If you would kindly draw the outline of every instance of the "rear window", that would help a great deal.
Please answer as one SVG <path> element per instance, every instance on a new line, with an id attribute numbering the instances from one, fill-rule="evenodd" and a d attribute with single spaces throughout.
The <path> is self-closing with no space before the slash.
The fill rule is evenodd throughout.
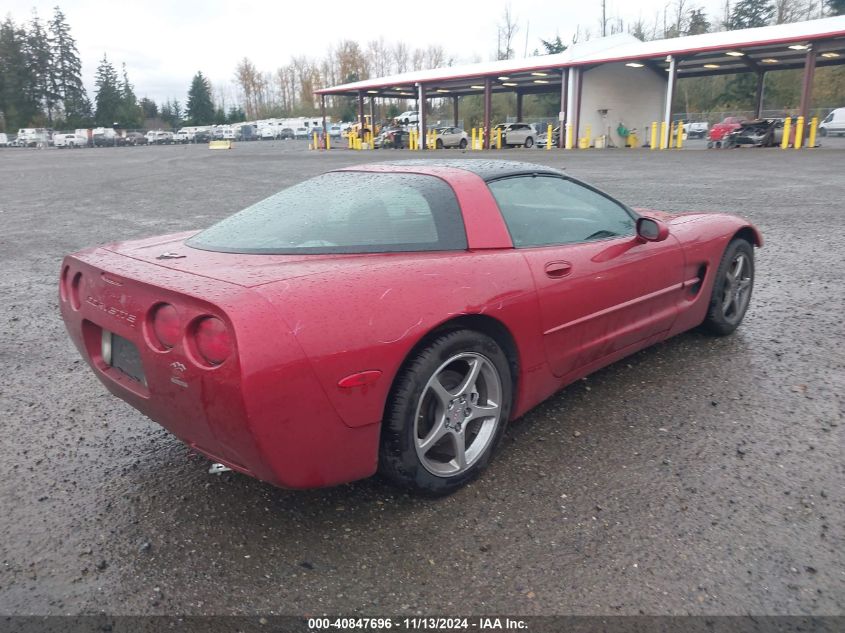
<path id="1" fill-rule="evenodd" d="M 199 249 L 226 252 L 278 254 L 322 254 L 462 250 L 468 247 L 458 202 L 453 191 L 444 181 L 432 176 L 400 173 L 332 172 L 317 177 L 284 190 L 243 210 L 191 238 L 186 244 Z"/>

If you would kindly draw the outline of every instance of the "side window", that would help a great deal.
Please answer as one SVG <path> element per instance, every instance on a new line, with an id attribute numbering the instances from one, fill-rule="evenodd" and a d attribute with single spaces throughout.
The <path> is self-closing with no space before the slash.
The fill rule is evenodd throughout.
<path id="1" fill-rule="evenodd" d="M 832 112 L 821 122 L 826 123 L 831 122 L 833 118 L 833 112 Z"/>
<path id="2" fill-rule="evenodd" d="M 634 234 L 635 222 L 631 215 L 620 205 L 609 198 L 571 180 L 552 176 L 519 176 L 506 178 L 489 183 L 489 187 L 499 207 L 512 238 L 515 247 L 533 247 L 582 242 Z"/>

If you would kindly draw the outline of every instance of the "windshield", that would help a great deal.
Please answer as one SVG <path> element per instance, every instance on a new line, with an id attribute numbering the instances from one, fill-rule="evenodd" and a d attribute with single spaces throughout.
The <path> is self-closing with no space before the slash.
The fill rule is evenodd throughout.
<path id="1" fill-rule="evenodd" d="M 188 240 L 187 245 L 199 249 L 226 252 L 278 254 L 316 254 L 462 250 L 468 248 L 459 206 L 453 191 L 445 182 L 433 176 L 400 173 L 330 172 L 286 189 L 216 224 Z"/>

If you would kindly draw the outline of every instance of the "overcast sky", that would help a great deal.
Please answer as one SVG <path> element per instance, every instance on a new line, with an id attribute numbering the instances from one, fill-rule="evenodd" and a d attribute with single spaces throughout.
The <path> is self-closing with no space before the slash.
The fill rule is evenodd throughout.
<path id="1" fill-rule="evenodd" d="M 3 9 L 18 23 L 29 21 L 34 8 L 45 22 L 52 16 L 54 5 L 59 4 L 66 16 L 81 53 L 85 85 L 93 99 L 93 72 L 105 52 L 118 70 L 124 61 L 138 97 L 147 96 L 159 102 L 172 97 L 184 102 L 191 78 L 199 69 L 211 79 L 214 86 L 233 94 L 232 79 L 236 63 L 246 55 L 263 71 L 272 71 L 288 62 L 292 55 L 322 58 L 328 45 L 346 37 L 363 43 L 383 36 L 388 43 L 402 39 L 412 48 L 439 44 L 460 63 L 493 59 L 496 45 L 496 29 L 506 2 L 495 0 L 428 0 L 422 3 L 385 0 L 298 2 L 262 2 L 255 0 L 216 0 L 190 1 L 156 0 L 107 2 L 94 0 L 3 0 Z M 596 37 L 600 29 L 600 0 L 520 0 L 510 3 L 519 25 L 515 48 L 520 58 L 527 48 L 529 54 L 540 45 L 539 38 L 551 39 L 558 33 L 569 42 L 577 24 Z M 671 12 L 676 0 L 608 1 L 608 15 L 622 17 L 626 24 L 641 17 L 652 25 L 658 18 L 662 26 L 664 6 Z M 724 4 L 717 0 L 687 1 L 690 6 L 703 6 L 711 16 Z M 423 8 L 427 17 L 414 29 L 409 18 L 414 8 Z"/>

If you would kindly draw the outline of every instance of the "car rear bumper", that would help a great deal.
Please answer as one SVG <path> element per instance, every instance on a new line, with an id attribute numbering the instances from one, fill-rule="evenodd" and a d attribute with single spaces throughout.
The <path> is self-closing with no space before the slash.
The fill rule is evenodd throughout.
<path id="1" fill-rule="evenodd" d="M 100 381 L 114 394 L 157 422 L 195 450 L 238 471 L 286 488 L 307 488 L 332 485 L 366 477 L 376 472 L 379 424 L 352 429 L 343 422 L 327 398 L 295 337 L 260 293 L 236 285 L 161 267 L 102 249 L 91 249 L 64 259 L 60 288 L 61 312 L 71 339 Z M 202 361 L 191 341 L 191 325 L 205 314 L 223 319 L 234 340 L 234 352 L 222 364 L 214 366 Z M 104 354 L 104 341 L 112 333 L 136 346 L 143 372 L 143 383 L 114 366 Z M 152 312 L 162 302 L 172 304 L 178 311 L 184 334 L 170 349 L 159 344 L 151 327 Z"/>

